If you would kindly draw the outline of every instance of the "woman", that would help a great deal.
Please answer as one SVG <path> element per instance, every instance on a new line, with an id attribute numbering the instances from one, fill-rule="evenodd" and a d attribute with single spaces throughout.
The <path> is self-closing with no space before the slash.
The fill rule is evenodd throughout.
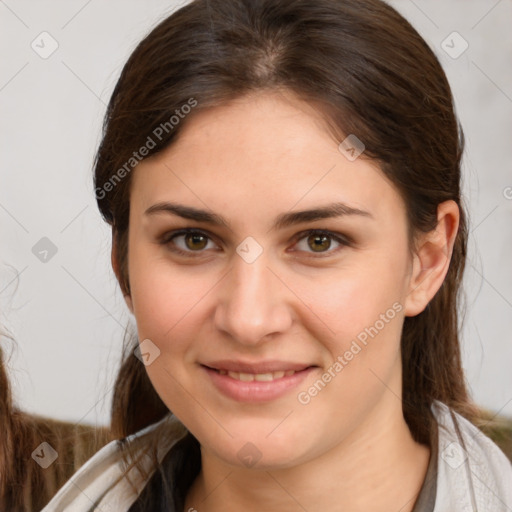
<path id="1" fill-rule="evenodd" d="M 159 24 L 137 47 L 124 68 L 110 101 L 95 167 L 96 196 L 101 213 L 113 229 L 112 263 L 127 304 L 136 319 L 139 347 L 129 347 L 118 379 L 113 411 L 113 428 L 122 441 L 108 446 L 87 464 L 44 510 L 189 511 L 247 510 L 502 511 L 512 508 L 512 467 L 501 451 L 473 425 L 477 411 L 468 396 L 460 358 L 457 306 L 466 253 L 467 225 L 459 187 L 463 135 L 456 118 L 450 88 L 438 60 L 417 32 L 392 8 L 381 1 L 286 0 L 193 0 Z"/>

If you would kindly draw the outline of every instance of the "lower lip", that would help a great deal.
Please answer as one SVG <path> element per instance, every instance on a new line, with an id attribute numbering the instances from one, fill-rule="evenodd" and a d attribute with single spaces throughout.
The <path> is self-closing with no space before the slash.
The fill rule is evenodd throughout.
<path id="1" fill-rule="evenodd" d="M 284 395 L 289 391 L 298 386 L 317 367 L 310 367 L 300 371 L 296 372 L 292 375 L 283 377 L 272 381 L 241 381 L 233 378 L 228 375 L 222 375 L 217 371 L 207 367 L 201 366 L 204 371 L 209 375 L 211 380 L 217 389 L 229 398 L 242 402 L 264 402 L 276 399 Z"/>

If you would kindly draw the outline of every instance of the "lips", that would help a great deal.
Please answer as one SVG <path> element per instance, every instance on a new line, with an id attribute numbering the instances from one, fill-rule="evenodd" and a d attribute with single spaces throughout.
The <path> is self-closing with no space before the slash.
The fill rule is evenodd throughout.
<path id="1" fill-rule="evenodd" d="M 274 400 L 284 396 L 302 383 L 308 375 L 318 370 L 317 366 L 278 361 L 264 361 L 256 363 L 251 363 L 236 361 L 218 361 L 207 364 L 200 364 L 201 368 L 210 383 L 225 396 L 235 401 L 259 403 Z M 246 371 L 235 371 L 242 369 Z"/>
<path id="2" fill-rule="evenodd" d="M 268 360 L 255 362 L 251 362 L 236 360 L 219 360 L 215 361 L 203 363 L 201 364 L 213 370 L 255 375 L 260 374 L 267 374 L 277 372 L 298 372 L 315 365 L 302 363 L 273 360 Z"/>

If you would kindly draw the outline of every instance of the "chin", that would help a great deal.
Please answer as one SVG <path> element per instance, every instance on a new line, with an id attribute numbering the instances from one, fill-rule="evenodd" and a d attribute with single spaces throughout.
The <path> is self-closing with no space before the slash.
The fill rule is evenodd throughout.
<path id="1" fill-rule="evenodd" d="M 237 436 L 229 441 L 229 443 L 219 444 L 218 438 L 212 439 L 210 443 L 206 440 L 209 446 L 208 449 L 227 464 L 240 469 L 253 469 L 257 470 L 276 469 L 283 469 L 295 466 L 307 458 L 306 454 L 297 450 L 298 445 L 304 447 L 304 443 L 295 442 L 287 438 L 285 446 L 279 438 L 273 439 L 267 437 L 267 433 L 255 435 Z"/>

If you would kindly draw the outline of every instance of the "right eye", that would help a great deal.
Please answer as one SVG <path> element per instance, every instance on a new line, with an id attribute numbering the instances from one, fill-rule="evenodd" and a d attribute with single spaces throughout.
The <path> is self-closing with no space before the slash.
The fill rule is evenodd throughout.
<path id="1" fill-rule="evenodd" d="M 203 253 L 205 249 L 212 248 L 214 247 L 207 247 L 209 242 L 215 246 L 216 245 L 206 233 L 195 229 L 181 229 L 183 230 L 173 231 L 165 234 L 160 243 L 170 249 L 171 251 L 181 255 L 194 257 L 194 253 Z"/>

